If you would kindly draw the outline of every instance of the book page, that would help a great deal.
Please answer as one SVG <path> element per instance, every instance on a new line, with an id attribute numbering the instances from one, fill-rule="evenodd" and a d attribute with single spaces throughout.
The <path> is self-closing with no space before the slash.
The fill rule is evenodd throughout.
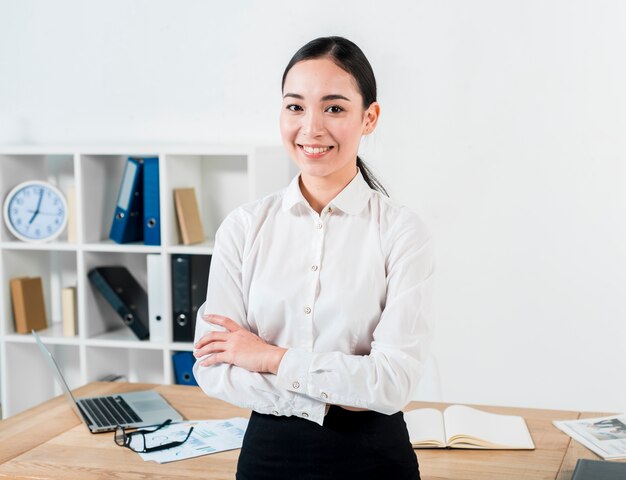
<path id="1" fill-rule="evenodd" d="M 448 445 L 460 448 L 516 449 L 535 449 L 534 445 L 525 421 L 522 417 L 516 416 L 492 414 L 466 406 L 456 405 L 447 408 L 443 413 Z"/>
<path id="2" fill-rule="evenodd" d="M 446 446 L 446 438 L 442 413 L 438 410 L 429 408 L 423 408 L 410 411 L 404 413 L 404 418 L 407 425 L 410 440 L 414 448 L 441 448 Z"/>

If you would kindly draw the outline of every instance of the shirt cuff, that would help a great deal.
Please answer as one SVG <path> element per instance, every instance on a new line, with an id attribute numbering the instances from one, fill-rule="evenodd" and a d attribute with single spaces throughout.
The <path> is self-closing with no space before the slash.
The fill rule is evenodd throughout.
<path id="1" fill-rule="evenodd" d="M 295 393 L 307 393 L 306 388 L 307 387 L 309 367 L 312 360 L 312 353 L 302 349 L 289 348 L 282 358 L 277 374 L 277 386 Z"/>
<path id="2" fill-rule="evenodd" d="M 329 395 L 316 385 L 315 381 L 310 372 L 315 353 L 299 348 L 289 348 L 283 357 L 277 373 L 277 385 L 278 387 L 292 392 L 302 394 L 326 403 L 329 401 Z"/>
<path id="3" fill-rule="evenodd" d="M 294 397 L 294 410 L 293 414 L 322 425 L 326 411 L 326 404 L 328 397 L 324 392 L 316 392 L 310 380 L 309 369 L 314 353 L 302 349 L 290 348 L 284 355 L 281 361 L 276 377 L 276 386 L 291 392 L 299 394 Z"/>

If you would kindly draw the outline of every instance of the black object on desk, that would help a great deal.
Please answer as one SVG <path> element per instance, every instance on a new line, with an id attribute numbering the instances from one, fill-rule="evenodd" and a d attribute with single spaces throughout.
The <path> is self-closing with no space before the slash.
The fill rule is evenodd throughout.
<path id="1" fill-rule="evenodd" d="M 626 479 L 626 463 L 597 460 L 579 459 L 578 460 L 571 480 L 622 480 Z"/>

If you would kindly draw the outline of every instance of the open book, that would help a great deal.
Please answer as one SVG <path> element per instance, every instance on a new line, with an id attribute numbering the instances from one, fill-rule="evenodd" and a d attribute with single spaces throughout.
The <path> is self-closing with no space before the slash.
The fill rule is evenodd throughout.
<path id="1" fill-rule="evenodd" d="M 404 416 L 407 426 L 410 440 L 414 448 L 447 448 L 482 449 L 534 449 L 535 447 L 524 419 L 519 416 L 493 414 L 462 405 L 454 405 L 445 409 L 443 413 L 437 409 L 425 408 L 405 412 Z"/>

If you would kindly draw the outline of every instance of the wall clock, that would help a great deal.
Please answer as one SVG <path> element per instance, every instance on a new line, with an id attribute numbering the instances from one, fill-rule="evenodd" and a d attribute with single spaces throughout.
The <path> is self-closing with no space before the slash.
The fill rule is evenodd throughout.
<path id="1" fill-rule="evenodd" d="M 66 227 L 68 218 L 68 209 L 67 202 L 62 192 L 54 186 L 47 182 L 34 180 L 20 183 L 13 188 L 5 198 L 3 210 L 5 223 L 10 232 L 19 239 L 26 242 L 43 242 L 50 241 L 58 237 Z"/>

